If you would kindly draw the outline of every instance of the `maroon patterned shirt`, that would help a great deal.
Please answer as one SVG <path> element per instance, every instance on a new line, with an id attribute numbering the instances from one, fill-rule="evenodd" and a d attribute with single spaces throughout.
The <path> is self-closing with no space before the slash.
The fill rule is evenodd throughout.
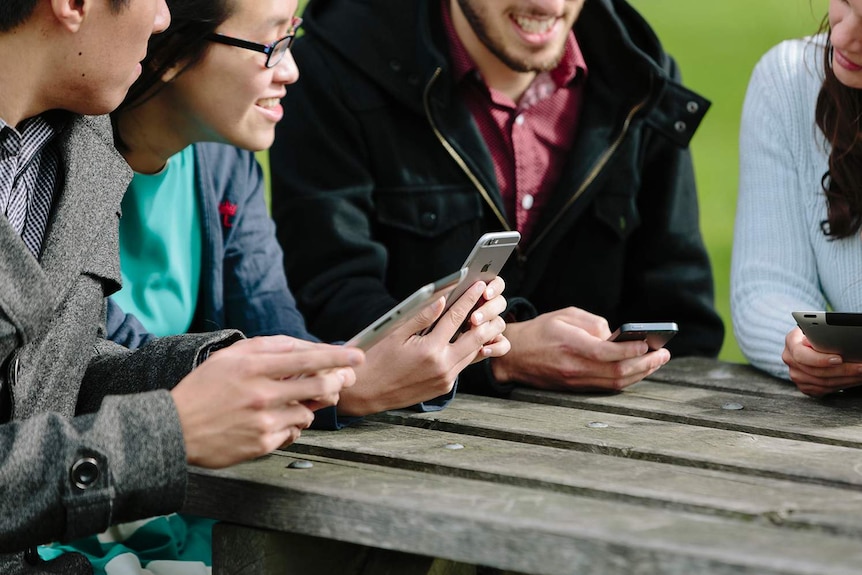
<path id="1" fill-rule="evenodd" d="M 526 245 L 557 182 L 574 141 L 581 109 L 587 66 L 573 32 L 568 37 L 563 58 L 554 70 L 538 74 L 519 102 L 486 85 L 475 64 L 458 37 L 453 25 L 448 0 L 442 0 L 444 23 L 447 35 L 455 82 L 483 137 L 494 163 L 497 180 L 509 220 L 522 235 L 521 245 Z"/>

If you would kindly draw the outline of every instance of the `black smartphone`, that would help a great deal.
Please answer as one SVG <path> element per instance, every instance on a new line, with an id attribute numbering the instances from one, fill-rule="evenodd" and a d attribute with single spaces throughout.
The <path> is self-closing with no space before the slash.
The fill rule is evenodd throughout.
<path id="1" fill-rule="evenodd" d="M 670 339 L 678 333 L 678 325 L 674 322 L 643 322 L 641 323 L 624 323 L 610 336 L 609 341 L 646 341 L 650 351 L 662 348 Z"/>

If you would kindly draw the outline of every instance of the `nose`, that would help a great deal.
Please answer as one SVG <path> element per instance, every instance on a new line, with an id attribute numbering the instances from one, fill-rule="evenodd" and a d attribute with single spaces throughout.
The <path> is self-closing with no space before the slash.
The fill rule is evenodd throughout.
<path id="1" fill-rule="evenodd" d="M 297 64 L 293 57 L 292 53 L 289 49 L 284 55 L 282 59 L 274 69 L 274 74 L 273 78 L 274 82 L 287 85 L 295 83 L 299 78 L 299 72 Z"/>
<path id="2" fill-rule="evenodd" d="M 160 33 L 167 29 L 171 20 L 170 12 L 165 0 L 157 0 L 156 11 L 154 19 L 153 33 Z"/>

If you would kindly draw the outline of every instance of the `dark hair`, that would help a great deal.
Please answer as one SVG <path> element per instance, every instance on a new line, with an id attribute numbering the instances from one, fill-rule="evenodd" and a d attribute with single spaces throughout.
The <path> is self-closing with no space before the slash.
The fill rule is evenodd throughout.
<path id="1" fill-rule="evenodd" d="M 164 84 L 161 80 L 165 72 L 178 64 L 182 64 L 184 68 L 180 72 L 193 66 L 202 59 L 209 45 L 208 36 L 219 26 L 231 16 L 235 0 L 166 0 L 171 14 L 171 23 L 167 30 L 152 37 L 149 42 L 147 55 L 142 64 L 142 74 L 131 87 L 124 101 L 117 110 L 117 112 L 140 105 L 158 92 Z"/>
<path id="2" fill-rule="evenodd" d="M 815 112 L 816 123 L 831 146 L 827 172 L 822 176 L 821 184 L 827 198 L 827 220 L 820 222 L 823 233 L 833 239 L 841 239 L 858 233 L 862 224 L 862 141 L 862 91 L 844 85 L 835 76 L 832 66 L 833 47 L 830 38 L 831 27 L 826 16 L 820 30 L 826 34 L 826 45 L 823 57 L 825 77 L 818 96 Z"/>
<path id="3" fill-rule="evenodd" d="M 30 16 L 39 0 L 2 0 L 0 3 L 0 32 L 6 32 L 13 29 L 26 21 Z M 112 12 L 119 12 L 121 7 L 127 5 L 129 0 L 110 0 Z"/>

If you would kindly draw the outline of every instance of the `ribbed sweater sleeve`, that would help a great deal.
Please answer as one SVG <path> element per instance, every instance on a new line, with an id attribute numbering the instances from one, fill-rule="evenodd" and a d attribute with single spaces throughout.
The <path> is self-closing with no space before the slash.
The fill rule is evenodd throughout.
<path id="1" fill-rule="evenodd" d="M 783 42 L 768 52 L 755 67 L 747 91 L 741 121 L 739 154 L 740 170 L 731 275 L 731 304 L 734 333 L 744 354 L 753 365 L 779 377 L 788 378 L 788 369 L 781 359 L 786 334 L 796 326 L 791 311 L 825 310 L 829 306 L 850 311 L 862 310 L 862 244 L 858 237 L 832 242 L 822 234 L 820 224 L 827 215 L 821 180 L 827 169 L 827 147 L 815 121 L 815 106 L 822 78 L 823 36 Z"/>

